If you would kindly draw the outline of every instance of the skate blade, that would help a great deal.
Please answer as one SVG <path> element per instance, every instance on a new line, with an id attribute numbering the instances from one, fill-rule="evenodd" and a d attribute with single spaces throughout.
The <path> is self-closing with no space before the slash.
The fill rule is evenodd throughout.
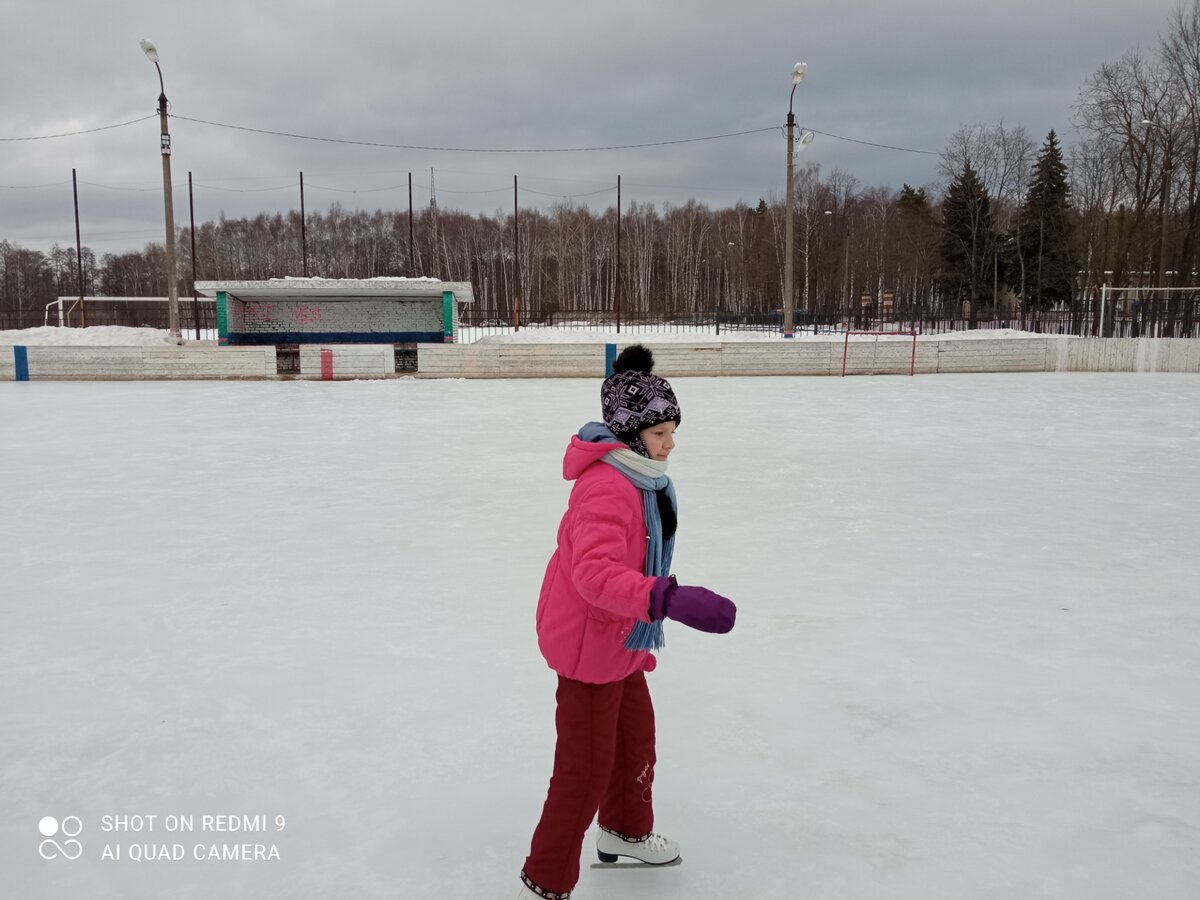
<path id="1" fill-rule="evenodd" d="M 590 868 L 595 869 L 657 869 L 677 866 L 681 864 L 683 857 L 677 857 L 669 862 L 657 864 L 644 862 L 639 860 L 631 859 L 627 862 L 600 862 L 592 863 Z"/>

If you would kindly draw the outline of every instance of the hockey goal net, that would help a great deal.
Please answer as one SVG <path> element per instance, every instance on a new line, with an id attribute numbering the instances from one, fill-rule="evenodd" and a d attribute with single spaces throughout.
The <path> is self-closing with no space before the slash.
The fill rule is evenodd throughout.
<path id="1" fill-rule="evenodd" d="M 917 340 L 917 331 L 847 331 L 845 335 L 841 375 L 854 374 L 901 374 L 914 375 Z"/>

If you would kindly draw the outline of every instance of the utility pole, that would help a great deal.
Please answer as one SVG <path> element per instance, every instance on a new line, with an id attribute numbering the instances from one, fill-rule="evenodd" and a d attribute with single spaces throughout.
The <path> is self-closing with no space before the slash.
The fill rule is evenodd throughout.
<path id="1" fill-rule="evenodd" d="M 513 310 L 513 325 L 514 331 L 519 331 L 520 325 L 521 285 L 521 273 L 519 221 L 518 184 L 518 176 L 514 175 L 514 284 L 515 290 Z"/>

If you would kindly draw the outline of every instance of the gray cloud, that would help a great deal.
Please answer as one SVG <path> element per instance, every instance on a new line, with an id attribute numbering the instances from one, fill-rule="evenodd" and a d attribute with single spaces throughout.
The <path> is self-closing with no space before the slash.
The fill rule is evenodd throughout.
<path id="1" fill-rule="evenodd" d="M 1079 88 L 1101 63 L 1136 48 L 1153 49 L 1176 0 L 1012 0 L 1008 3 L 852 0 L 819 6 L 764 0 L 731 3 L 627 0 L 597 5 L 529 0 L 433 3 L 212 2 L 193 7 L 144 1 L 23 3 L 0 0 L 5 31 L 0 80 L 7 88 L 0 110 L 0 138 L 98 127 L 154 113 L 158 77 L 137 46 L 143 36 L 157 43 L 174 116 L 343 139 L 459 147 L 569 147 L 640 143 L 783 125 L 793 62 L 805 59 L 810 73 L 796 93 L 797 118 L 803 126 L 869 141 L 937 151 L 960 123 L 1021 123 L 1038 142 L 1051 127 L 1072 142 L 1071 109 Z M 476 154 L 371 148 L 293 140 L 172 119 L 177 222 L 187 223 L 187 171 L 194 172 L 197 220 L 298 208 L 297 172 L 305 171 L 308 207 L 403 208 L 407 199 L 406 176 L 414 172 L 416 203 L 428 203 L 429 168 L 435 168 L 440 205 L 476 212 L 511 208 L 512 174 L 520 175 L 523 206 L 543 207 L 567 197 L 602 207 L 615 201 L 615 192 L 584 196 L 613 185 L 620 172 L 626 202 L 733 204 L 782 194 L 785 147 L 781 129 L 732 139 L 638 150 L 550 154 Z M 162 235 L 161 178 L 156 119 L 125 128 L 50 141 L 0 143 L 0 236 L 33 247 L 74 243 L 70 169 L 78 168 L 84 241 L 101 253 L 137 247 Z M 865 186 L 932 183 L 938 159 L 819 137 L 800 160 L 843 169 Z"/>

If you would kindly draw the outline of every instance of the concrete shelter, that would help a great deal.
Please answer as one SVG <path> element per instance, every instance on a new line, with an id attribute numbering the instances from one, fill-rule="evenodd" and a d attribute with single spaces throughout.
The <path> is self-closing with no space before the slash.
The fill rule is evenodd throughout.
<path id="1" fill-rule="evenodd" d="M 198 294 L 216 299 L 219 343 L 231 345 L 261 345 L 335 343 L 404 344 L 454 342 L 458 331 L 460 305 L 474 303 L 472 287 L 468 282 L 445 282 L 431 278 L 402 278 L 340 279 L 288 277 L 261 281 L 202 281 L 195 283 Z"/>

